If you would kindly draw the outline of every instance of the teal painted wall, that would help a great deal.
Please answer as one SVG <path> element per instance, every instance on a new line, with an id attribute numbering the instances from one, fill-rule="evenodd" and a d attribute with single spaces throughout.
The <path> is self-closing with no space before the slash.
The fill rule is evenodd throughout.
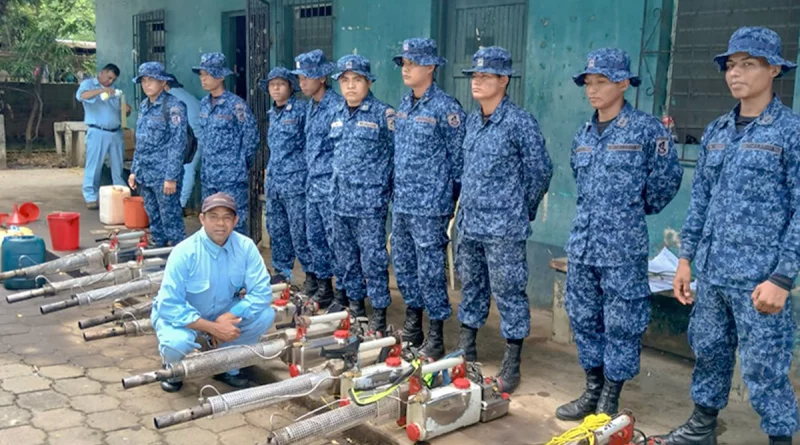
<path id="1" fill-rule="evenodd" d="M 159 9 L 165 9 L 166 21 L 167 70 L 177 76 L 186 89 L 199 96 L 203 93 L 198 77 L 191 72 L 191 67 L 199 63 L 200 55 L 205 52 L 222 51 L 222 16 L 224 12 L 244 10 L 245 4 L 244 0 L 210 0 L 174 1 L 168 2 L 157 0 L 96 0 L 96 24 L 97 60 L 100 67 L 107 63 L 115 63 L 121 68 L 121 75 L 117 83 L 117 88 L 123 89 L 127 98 L 133 98 L 134 85 L 131 81 L 136 69 L 133 65 L 132 15 Z M 135 127 L 135 112 L 129 120 L 128 127 Z"/>
<path id="2" fill-rule="evenodd" d="M 407 0 L 403 1 L 387 0 L 337 0 L 333 2 L 335 7 L 334 40 L 334 52 L 337 57 L 356 52 L 370 59 L 372 72 L 379 78 L 373 85 L 372 92 L 381 100 L 396 107 L 406 89 L 402 82 L 400 71 L 392 61 L 392 57 L 400 52 L 403 40 L 410 37 L 435 37 L 438 29 L 438 0 Z"/>

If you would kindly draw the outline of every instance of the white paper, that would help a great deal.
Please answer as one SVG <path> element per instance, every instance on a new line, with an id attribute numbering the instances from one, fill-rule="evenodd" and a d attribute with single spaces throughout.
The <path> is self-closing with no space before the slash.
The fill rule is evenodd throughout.
<path id="1" fill-rule="evenodd" d="M 655 293 L 673 290 L 673 281 L 678 265 L 679 259 L 670 250 L 665 247 L 660 251 L 658 255 L 649 261 L 648 266 L 648 279 L 651 292 Z M 689 288 L 694 292 L 696 289 L 696 281 L 692 281 Z"/>

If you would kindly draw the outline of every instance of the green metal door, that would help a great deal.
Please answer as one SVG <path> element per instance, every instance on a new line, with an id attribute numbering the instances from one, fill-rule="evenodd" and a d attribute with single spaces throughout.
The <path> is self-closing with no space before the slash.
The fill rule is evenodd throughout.
<path id="1" fill-rule="evenodd" d="M 460 101 L 467 111 L 474 109 L 478 106 L 472 98 L 469 78 L 462 74 L 462 69 L 470 67 L 473 54 L 481 47 L 496 46 L 504 47 L 512 53 L 514 69 L 516 73 L 512 79 L 507 93 L 516 104 L 523 104 L 523 80 L 525 61 L 527 10 L 527 0 L 446 0 L 445 4 L 444 35 L 444 55 L 449 60 L 442 73 L 444 86 L 446 90 Z"/>

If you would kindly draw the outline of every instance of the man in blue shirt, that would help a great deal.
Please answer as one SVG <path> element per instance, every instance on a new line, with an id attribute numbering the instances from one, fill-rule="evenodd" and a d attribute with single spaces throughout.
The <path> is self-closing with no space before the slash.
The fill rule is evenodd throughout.
<path id="1" fill-rule="evenodd" d="M 746 26 L 736 31 L 729 40 L 728 51 L 716 56 L 714 60 L 723 72 L 732 96 L 740 102 L 733 110 L 712 122 L 703 134 L 693 182 L 690 205 L 681 235 L 680 259 L 674 282 L 674 294 L 682 304 L 694 304 L 689 327 L 689 340 L 696 358 L 690 394 L 696 406 L 689 420 L 666 435 L 653 437 L 653 443 L 659 445 L 716 445 L 717 415 L 727 404 L 738 349 L 743 379 L 747 387 L 751 404 L 761 418 L 761 428 L 769 437 L 770 445 L 792 444 L 792 436 L 798 431 L 798 404 L 789 376 L 793 354 L 795 328 L 790 291 L 800 269 L 800 117 L 782 103 L 774 93 L 772 80 L 796 68 L 796 64 L 783 58 L 781 39 L 772 29 Z M 697 294 L 693 297 L 690 287 L 692 261 L 697 269 Z"/>
<path id="2" fill-rule="evenodd" d="M 176 245 L 186 237 L 185 229 L 179 200 L 180 196 L 182 171 L 187 142 L 187 128 L 186 107 L 181 101 L 165 92 L 166 83 L 170 78 L 160 62 L 146 62 L 139 67 L 139 76 L 132 80 L 136 83 L 141 83 L 143 90 L 147 97 L 140 106 L 136 129 L 136 148 L 128 182 L 131 188 L 140 190 L 150 222 L 150 232 L 156 246 Z"/>
<path id="3" fill-rule="evenodd" d="M 102 168 L 106 156 L 110 156 L 113 185 L 125 186 L 126 182 L 123 177 L 124 142 L 121 126 L 121 103 L 113 86 L 120 73 L 119 68 L 113 64 L 108 64 L 100 72 L 97 77 L 84 80 L 80 85 L 76 93 L 76 99 L 83 104 L 85 115 L 84 121 L 89 127 L 86 138 L 86 160 L 82 190 L 88 209 L 93 210 L 98 209 L 98 197 Z M 126 103 L 126 113 L 130 114 L 131 108 Z"/>
<path id="4" fill-rule="evenodd" d="M 169 74 L 170 78 L 165 89 L 168 93 L 181 101 L 186 107 L 189 126 L 191 127 L 198 145 L 191 162 L 183 166 L 184 172 L 182 182 L 182 189 L 180 197 L 180 201 L 181 207 L 185 209 L 191 196 L 195 186 L 196 173 L 199 168 L 202 148 L 199 146 L 201 139 L 199 136 L 200 130 L 199 122 L 200 104 L 200 100 L 186 90 L 173 74 Z M 184 209 L 184 215 L 186 216 L 188 212 Z"/>
<path id="5" fill-rule="evenodd" d="M 159 351 L 165 363 L 175 363 L 200 346 L 196 341 L 197 335 L 204 335 L 213 347 L 255 344 L 273 323 L 275 314 L 271 307 L 272 295 L 269 276 L 258 249 L 251 239 L 233 231 L 238 219 L 235 200 L 229 194 L 217 193 L 206 198 L 203 203 L 200 218 L 203 228 L 179 244 L 170 255 L 159 292 L 154 301 L 150 316 L 159 341 Z M 239 370 L 231 370 L 214 378 L 235 387 L 246 387 L 249 381 L 238 376 Z M 179 381 L 162 382 L 162 389 L 168 392 L 178 391 L 183 383 Z"/>
<path id="6" fill-rule="evenodd" d="M 260 138 L 255 119 L 245 100 L 225 89 L 224 78 L 234 73 L 226 66 L 225 56 L 220 53 L 206 53 L 201 58 L 201 64 L 192 68 L 193 72 L 199 75 L 203 89 L 210 93 L 202 99 L 199 117 L 200 135 L 200 143 L 203 149 L 201 156 L 201 182 L 203 199 L 217 192 L 223 192 L 233 196 L 237 204 L 238 220 L 236 232 L 247 235 L 247 220 L 249 216 L 249 180 L 251 168 L 260 142 Z"/>
<path id="7" fill-rule="evenodd" d="M 552 174 L 552 166 L 538 123 L 532 115 L 512 102 L 506 93 L 513 72 L 511 54 L 504 47 L 481 48 L 472 58 L 472 68 L 462 71 L 471 78 L 472 94 L 481 106 L 467 117 L 464 143 L 464 161 L 462 181 L 461 208 L 458 218 L 457 264 L 463 285 L 463 298 L 459 308 L 459 318 L 462 323 L 459 346 L 464 351 L 468 361 L 477 362 L 476 338 L 478 329 L 484 325 L 489 313 L 492 294 L 496 300 L 501 317 L 501 332 L 507 343 L 497 380 L 503 392 L 514 392 L 520 381 L 520 357 L 523 341 L 530 333 L 529 301 L 526 292 L 528 273 L 526 245 L 539 204 L 547 191 Z"/>
<path id="8" fill-rule="evenodd" d="M 452 313 L 447 291 L 445 270 L 448 223 L 454 211 L 461 187 L 465 114 L 459 102 L 440 88 L 434 81 L 434 69 L 445 64 L 447 60 L 438 56 L 436 41 L 425 38 L 411 38 L 403 42 L 403 52 L 392 60 L 401 67 L 404 84 L 411 89 L 404 95 L 398 108 L 394 138 L 394 177 L 392 201 L 392 259 L 399 289 L 406 303 L 406 318 L 402 338 L 418 348 L 421 355 L 437 360 L 444 355 L 443 326 Z M 430 321 L 427 338 L 422 333 L 422 309 L 427 310 Z"/>

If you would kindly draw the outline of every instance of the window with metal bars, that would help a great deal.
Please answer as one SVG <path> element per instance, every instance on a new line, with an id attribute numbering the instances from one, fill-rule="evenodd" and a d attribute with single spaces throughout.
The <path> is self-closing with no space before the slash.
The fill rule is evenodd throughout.
<path id="1" fill-rule="evenodd" d="M 736 101 L 731 95 L 724 79 L 724 75 L 712 61 L 714 56 L 727 50 L 727 43 L 732 33 L 741 26 L 764 26 L 775 30 L 781 37 L 783 45 L 783 57 L 789 60 L 796 60 L 798 53 L 798 39 L 800 31 L 800 0 L 762 0 L 755 2 L 748 0 L 694 0 L 677 2 L 673 25 L 673 38 L 666 110 L 674 118 L 679 143 L 698 144 L 706 126 L 716 118 L 732 109 Z M 774 80 L 775 92 L 787 106 L 792 107 L 796 76 L 793 72 Z"/>
<path id="2" fill-rule="evenodd" d="M 291 8 L 292 14 L 291 36 L 292 46 L 292 54 L 296 55 L 316 49 L 321 49 L 329 60 L 333 57 L 333 2 L 324 2 L 304 0 L 287 0 L 284 5 Z"/>
<path id="3" fill-rule="evenodd" d="M 137 14 L 133 16 L 133 56 L 134 70 L 136 71 L 141 63 L 153 61 L 163 63 L 166 67 L 166 39 L 165 12 L 163 9 Z M 142 92 L 140 88 L 135 88 L 135 98 L 137 105 L 142 99 Z"/>

